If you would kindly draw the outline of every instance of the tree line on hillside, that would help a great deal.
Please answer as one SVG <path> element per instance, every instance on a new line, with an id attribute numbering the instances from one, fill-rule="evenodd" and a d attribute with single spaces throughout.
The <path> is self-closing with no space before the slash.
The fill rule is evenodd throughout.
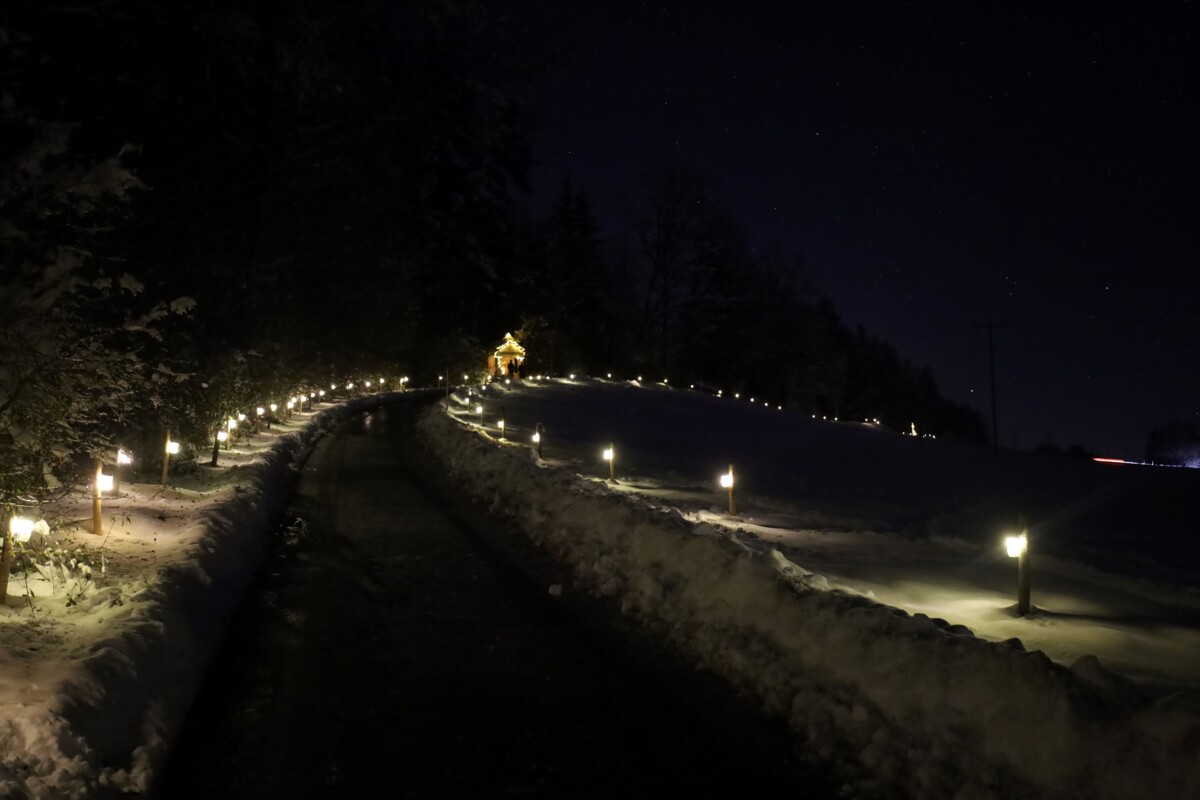
<path id="1" fill-rule="evenodd" d="M 756 252 L 708 183 L 687 171 L 662 170 L 648 179 L 626 237 L 603 237 L 583 192 L 566 188 L 547 220 L 530 221 L 513 196 L 524 186 L 532 155 L 520 127 L 520 94 L 533 65 L 523 62 L 520 26 L 468 0 L 314 0 L 304 3 L 248 4 L 235 0 L 175 4 L 146 0 L 85 4 L 13 0 L 0 7 L 0 359 L 0 491 L 4 500 L 41 497 L 123 443 L 150 454 L 160 450 L 164 427 L 201 448 L 228 414 L 318 379 L 343 380 L 397 368 L 429 382 L 440 372 L 478 369 L 503 330 L 520 329 L 547 370 L 641 368 L 745 390 L 793 407 L 850 418 L 869 418 L 980 442 L 983 428 L 971 412 L 941 400 L 929 371 L 912 367 L 888 344 L 841 324 L 833 307 L 803 282 L 802 272 L 778 250 Z"/>
<path id="2" fill-rule="evenodd" d="M 852 330 L 841 321 L 832 303 L 812 286 L 802 265 L 778 247 L 755 250 L 736 216 L 721 203 L 713 182 L 701 173 L 677 166 L 648 169 L 626 229 L 605 238 L 586 192 L 566 182 L 544 221 L 526 227 L 518 259 L 531 267 L 522 276 L 521 340 L 526 343 L 533 372 L 602 374 L 633 371 L 742 394 L 816 415 L 849 419 L 875 419 L 908 432 L 915 423 L 919 431 L 979 444 L 987 438 L 975 410 L 943 399 L 930 371 L 907 362 L 892 346 L 860 328 Z"/>

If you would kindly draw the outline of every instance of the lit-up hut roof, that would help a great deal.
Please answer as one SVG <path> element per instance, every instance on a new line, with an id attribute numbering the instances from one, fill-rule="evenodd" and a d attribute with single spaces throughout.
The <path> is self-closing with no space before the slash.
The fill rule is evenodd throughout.
<path id="1" fill-rule="evenodd" d="M 519 362 L 523 360 L 525 356 L 525 349 L 519 345 L 510 333 L 505 333 L 505 341 L 495 352 L 495 356 L 498 363 L 505 363 L 509 360 L 514 358 Z"/>

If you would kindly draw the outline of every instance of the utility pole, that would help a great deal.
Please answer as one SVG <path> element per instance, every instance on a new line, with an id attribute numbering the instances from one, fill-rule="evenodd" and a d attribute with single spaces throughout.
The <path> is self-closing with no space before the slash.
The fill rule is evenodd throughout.
<path id="1" fill-rule="evenodd" d="M 994 455 L 999 456 L 999 445 L 997 415 L 996 377 L 994 346 L 994 330 L 1005 325 L 1003 321 L 988 320 L 978 323 L 975 327 L 987 330 L 989 351 L 992 431 L 992 441 Z"/>

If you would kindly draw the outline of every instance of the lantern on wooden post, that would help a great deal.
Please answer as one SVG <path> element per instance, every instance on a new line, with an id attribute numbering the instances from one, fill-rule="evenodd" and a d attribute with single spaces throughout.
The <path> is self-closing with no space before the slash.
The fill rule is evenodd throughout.
<path id="1" fill-rule="evenodd" d="M 167 428 L 164 450 L 163 466 L 161 478 L 161 485 L 166 486 L 168 477 L 169 459 L 171 455 L 179 453 L 179 443 L 171 440 L 170 429 Z"/>
<path id="2" fill-rule="evenodd" d="M 1021 534 L 1004 538 L 1007 556 L 1018 559 L 1018 571 L 1017 614 L 1021 616 L 1027 616 L 1031 609 L 1031 593 L 1029 555 L 1029 544 L 1027 532 L 1023 530 Z"/>
<path id="3" fill-rule="evenodd" d="M 733 465 L 729 465 L 729 472 L 720 476 L 720 485 L 728 490 L 728 512 L 730 516 L 736 515 L 736 508 L 734 490 L 734 472 Z"/>
<path id="4" fill-rule="evenodd" d="M 114 470 L 114 496 L 119 496 L 120 492 L 120 484 L 121 470 L 124 465 L 130 464 L 132 460 L 131 456 L 122 449 L 118 449 L 116 461 L 116 466 Z"/>
<path id="5" fill-rule="evenodd" d="M 607 461 L 610 468 L 610 475 L 609 482 L 615 483 L 615 447 L 611 442 L 609 447 L 603 451 L 602 456 L 605 461 Z"/>

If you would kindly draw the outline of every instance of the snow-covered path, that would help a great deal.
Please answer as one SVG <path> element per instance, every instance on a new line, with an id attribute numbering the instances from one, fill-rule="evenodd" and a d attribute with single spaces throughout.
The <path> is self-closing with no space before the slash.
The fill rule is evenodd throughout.
<path id="1" fill-rule="evenodd" d="M 834 796 L 791 756 L 792 741 L 782 726 L 765 720 L 714 678 L 665 656 L 660 647 L 611 608 L 579 593 L 558 591 L 570 576 L 521 536 L 472 505 L 419 448 L 413 429 L 418 404 L 409 400 L 359 416 L 322 440 L 303 470 L 290 520 L 232 628 L 167 775 L 161 794 L 169 798 L 352 797 L 600 797 L 726 793 L 739 796 Z M 744 751 L 734 760 L 727 755 L 734 741 Z"/>

